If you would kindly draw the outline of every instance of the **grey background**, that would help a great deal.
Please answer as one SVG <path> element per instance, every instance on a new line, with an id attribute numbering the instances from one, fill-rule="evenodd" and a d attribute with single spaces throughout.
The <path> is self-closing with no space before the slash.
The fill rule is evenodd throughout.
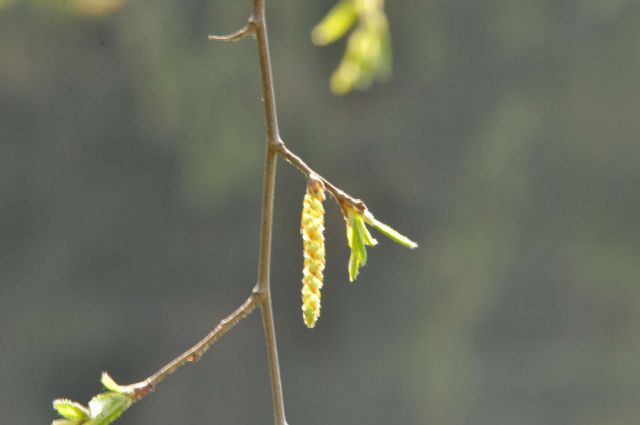
<path id="1" fill-rule="evenodd" d="M 344 224 L 333 202 L 326 203 L 328 253 L 322 315 L 316 330 L 308 331 L 301 321 L 299 294 L 302 255 L 298 227 L 305 180 L 285 162 L 279 165 L 273 248 L 274 305 L 287 411 L 290 424 L 492 424 L 628 425 L 640 418 L 640 225 L 640 119 L 640 6 L 632 0 L 387 1 L 394 51 L 394 79 L 365 92 L 334 98 L 327 82 L 343 50 L 343 43 L 321 49 L 310 44 L 309 31 L 331 6 L 333 1 L 270 0 L 267 4 L 282 135 L 291 148 L 339 186 L 365 200 L 376 216 L 419 241 L 420 249 L 411 252 L 381 237 L 357 283 L 348 285 Z M 105 369 L 120 383 L 140 381 L 202 336 L 245 299 L 255 282 L 264 134 L 255 45 L 250 40 L 229 44 L 207 42 L 206 34 L 232 32 L 244 24 L 250 2 L 187 0 L 132 0 L 99 17 L 80 12 L 77 1 L 0 1 L 0 408 L 3 424 L 47 424 L 54 416 L 50 402 L 59 396 L 85 401 L 100 390 L 99 375 Z M 261 325 L 256 314 L 232 330 L 198 364 L 182 369 L 120 419 L 120 424 L 272 424 L 271 401 Z"/>

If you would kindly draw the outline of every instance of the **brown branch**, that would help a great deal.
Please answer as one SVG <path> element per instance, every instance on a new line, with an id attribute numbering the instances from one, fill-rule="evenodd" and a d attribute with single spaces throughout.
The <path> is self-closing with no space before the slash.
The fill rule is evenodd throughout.
<path id="1" fill-rule="evenodd" d="M 239 41 L 255 33 L 255 25 L 254 21 L 250 19 L 245 25 L 244 27 L 233 33 L 226 35 L 209 35 L 208 38 L 209 40 L 222 41 Z"/>
<path id="2" fill-rule="evenodd" d="M 346 207 L 352 207 L 364 212 L 366 207 L 363 201 L 352 197 L 317 173 L 287 147 L 280 138 L 278 124 L 266 21 L 264 13 L 264 0 L 253 0 L 253 14 L 245 26 L 232 34 L 224 35 L 209 35 L 209 40 L 224 41 L 238 41 L 250 35 L 256 35 L 258 49 L 266 130 L 266 147 L 263 180 L 263 191 L 260 236 L 260 245 L 257 283 L 251 296 L 239 307 L 216 326 L 207 336 L 145 380 L 127 387 L 133 391 L 137 401 L 154 390 L 157 385 L 184 365 L 198 361 L 205 352 L 223 335 L 260 306 L 262 315 L 271 381 L 274 411 L 275 425 L 287 425 L 285 415 L 271 298 L 270 280 L 271 247 L 276 168 L 278 154 L 309 178 L 313 175 L 322 180 L 326 188 L 344 212 Z"/>
<path id="3" fill-rule="evenodd" d="M 145 380 L 127 387 L 133 390 L 137 400 L 142 398 L 155 389 L 156 385 L 187 363 L 198 361 L 208 348 L 241 320 L 249 315 L 259 305 L 261 309 L 272 389 L 275 425 L 287 425 L 285 416 L 274 323 L 271 300 L 270 279 L 271 246 L 276 167 L 279 148 L 283 146 L 279 133 L 266 21 L 264 13 L 264 0 L 253 0 L 253 14 L 245 26 L 232 34 L 220 36 L 210 34 L 209 39 L 219 41 L 238 41 L 250 35 L 256 35 L 258 49 L 266 130 L 266 148 L 263 181 L 263 190 L 257 284 L 251 296 L 235 311 L 223 320 L 202 340 L 166 365 L 153 375 Z"/>
<path id="4" fill-rule="evenodd" d="M 349 206 L 354 208 L 361 212 L 366 211 L 366 206 L 362 200 L 353 197 L 348 194 L 330 182 L 321 175 L 313 170 L 305 161 L 288 149 L 286 145 L 283 143 L 278 146 L 278 153 L 285 158 L 285 160 L 296 168 L 308 178 L 313 175 L 322 180 L 327 190 L 337 202 L 343 211 L 346 206 Z"/>
<path id="5" fill-rule="evenodd" d="M 266 133 L 266 147 L 263 177 L 263 190 L 260 235 L 259 259 L 256 291 L 264 295 L 264 300 L 261 306 L 262 318 L 270 377 L 275 425 L 287 425 L 285 414 L 283 394 L 279 364 L 271 299 L 270 280 L 271 244 L 273 224 L 275 184 L 277 157 L 277 147 L 283 144 L 280 139 L 279 132 L 268 35 L 265 13 L 265 0 L 253 0 L 253 7 L 251 20 L 254 24 L 260 68 L 263 105 Z"/>
<path id="6" fill-rule="evenodd" d="M 275 425 L 287 425 L 285 416 L 274 323 L 271 301 L 270 280 L 271 247 L 276 168 L 279 149 L 283 145 L 279 135 L 275 98 L 266 21 L 265 16 L 265 0 L 253 0 L 252 16 L 244 27 L 234 33 L 220 36 L 210 35 L 208 40 L 225 41 L 237 41 L 254 34 L 257 40 L 266 130 L 266 147 L 263 177 L 263 190 L 257 284 L 248 300 L 228 317 L 222 320 L 214 330 L 197 344 L 172 361 L 146 380 L 129 386 L 135 393 L 138 400 L 152 391 L 158 383 L 187 363 L 197 361 L 215 341 L 255 309 L 259 304 L 261 308 L 272 390 Z"/>
<path id="7" fill-rule="evenodd" d="M 259 306 L 261 309 L 273 400 L 275 425 L 287 425 L 285 414 L 271 297 L 270 282 L 271 246 L 273 223 L 276 168 L 278 155 L 282 156 L 305 175 L 309 178 L 313 175 L 319 178 L 342 209 L 350 206 L 364 212 L 366 207 L 362 201 L 352 197 L 331 183 L 308 166 L 305 162 L 286 147 L 279 134 L 267 25 L 265 17 L 265 0 L 253 0 L 252 15 L 244 27 L 233 33 L 226 35 L 209 35 L 209 40 L 224 41 L 238 41 L 255 34 L 259 59 L 266 135 L 266 147 L 263 177 L 263 189 L 257 283 L 252 293 L 246 301 L 232 313 L 221 321 L 210 333 L 189 349 L 168 363 L 144 381 L 129 385 L 124 388 L 133 392 L 135 401 L 142 399 L 155 389 L 157 385 L 184 365 L 198 361 L 201 357 L 216 341 Z"/>
<path id="8" fill-rule="evenodd" d="M 260 293 L 254 292 L 245 302 L 232 313 L 221 321 L 212 331 L 195 345 L 167 364 L 154 374 L 142 382 L 126 386 L 134 391 L 137 400 L 142 398 L 155 389 L 160 382 L 180 368 L 188 363 L 193 363 L 199 360 L 202 355 L 221 337 L 243 319 L 253 312 L 257 306 L 263 302 L 264 298 Z"/>

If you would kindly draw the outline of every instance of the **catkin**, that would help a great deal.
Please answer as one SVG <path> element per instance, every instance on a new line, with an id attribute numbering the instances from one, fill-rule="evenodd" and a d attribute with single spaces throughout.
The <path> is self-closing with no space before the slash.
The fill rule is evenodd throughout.
<path id="1" fill-rule="evenodd" d="M 301 223 L 301 233 L 303 241 L 303 249 L 304 263 L 302 283 L 302 304 L 303 320 L 307 327 L 313 328 L 320 314 L 321 302 L 321 289 L 323 285 L 323 272 L 325 265 L 324 222 L 324 209 L 322 203 L 325 199 L 324 184 L 318 177 L 310 176 L 303 203 Z"/>

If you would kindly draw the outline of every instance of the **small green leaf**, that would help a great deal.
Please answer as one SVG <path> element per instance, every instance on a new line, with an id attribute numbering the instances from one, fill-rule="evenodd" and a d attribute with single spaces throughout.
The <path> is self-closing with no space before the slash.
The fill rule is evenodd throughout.
<path id="1" fill-rule="evenodd" d="M 130 407 L 133 402 L 131 398 L 123 394 L 115 392 L 107 392 L 96 395 L 89 403 L 89 407 L 91 414 L 91 420 L 86 423 L 88 425 L 108 425 L 117 419 L 126 409 Z"/>
<path id="2" fill-rule="evenodd" d="M 58 399 L 53 402 L 53 406 L 64 419 L 57 419 L 52 422 L 52 425 L 107 425 L 115 420 L 129 407 L 134 403 L 134 390 L 124 386 L 118 385 L 106 372 L 102 374 L 101 381 L 104 386 L 111 391 L 96 395 L 89 403 L 88 408 L 78 403 L 64 399 Z"/>
<path id="3" fill-rule="evenodd" d="M 405 236 L 396 231 L 387 225 L 378 221 L 368 210 L 361 212 L 351 207 L 346 207 L 344 211 L 346 212 L 345 221 L 346 219 L 347 237 L 350 252 L 349 265 L 348 269 L 350 282 L 352 282 L 357 278 L 360 268 L 366 265 L 367 261 L 367 257 L 366 246 L 374 246 L 378 243 L 371 235 L 366 225 L 367 224 L 371 225 L 396 242 L 413 249 L 417 247 L 417 244 Z"/>
<path id="4" fill-rule="evenodd" d="M 362 222 L 362 217 L 358 212 L 354 212 L 351 208 L 348 213 L 347 236 L 351 253 L 349 263 L 349 274 L 350 282 L 353 282 L 357 278 L 360 268 L 366 265 L 367 259 L 366 245 L 371 245 L 375 244 L 375 240 L 371 236 Z"/>
<path id="5" fill-rule="evenodd" d="M 354 24 L 358 16 L 354 0 L 343 0 L 331 9 L 325 17 L 312 31 L 312 41 L 318 45 L 327 45 L 341 38 Z"/>
<path id="6" fill-rule="evenodd" d="M 53 408 L 63 417 L 70 420 L 76 421 L 80 421 L 86 419 L 90 416 L 89 410 L 84 406 L 76 402 L 66 399 L 58 399 L 53 401 Z"/>
<path id="7" fill-rule="evenodd" d="M 100 380 L 102 384 L 106 389 L 116 392 L 122 392 L 118 390 L 120 390 L 120 386 L 109 376 L 107 372 L 103 372 L 101 376 L 101 380 Z"/>
<path id="8" fill-rule="evenodd" d="M 346 218 L 346 229 L 348 245 L 350 249 L 349 267 L 348 265 L 350 283 L 356 278 L 358 274 L 359 264 L 359 257 L 354 254 L 353 244 L 354 236 L 354 226 L 353 217 L 350 212 Z"/>
<path id="9" fill-rule="evenodd" d="M 398 243 L 412 249 L 416 248 L 418 244 L 407 237 L 401 234 L 389 226 L 377 220 L 369 211 L 365 211 L 364 215 L 364 219 L 366 223 L 374 227 L 379 231 L 397 243 Z"/>
<path id="10" fill-rule="evenodd" d="M 107 389 L 111 391 L 129 396 L 133 394 L 133 390 L 127 387 L 117 384 L 110 376 L 107 372 L 103 372 L 101 376 L 101 382 L 103 386 Z"/>
<path id="11" fill-rule="evenodd" d="M 362 236 L 364 245 L 374 246 L 378 243 L 376 239 L 374 239 L 368 230 L 364 223 L 363 218 L 361 214 L 355 214 L 354 221 L 359 232 Z"/>
<path id="12" fill-rule="evenodd" d="M 349 263 L 349 281 L 352 282 L 356 279 L 359 273 L 360 264 L 359 257 L 358 257 L 352 252 L 350 256 Z"/>
<path id="13" fill-rule="evenodd" d="M 366 247 L 364 242 L 364 238 L 360 231 L 355 218 L 354 217 L 352 228 L 353 228 L 352 237 L 352 253 L 357 256 L 362 267 L 363 266 L 366 265 L 367 259 Z"/>

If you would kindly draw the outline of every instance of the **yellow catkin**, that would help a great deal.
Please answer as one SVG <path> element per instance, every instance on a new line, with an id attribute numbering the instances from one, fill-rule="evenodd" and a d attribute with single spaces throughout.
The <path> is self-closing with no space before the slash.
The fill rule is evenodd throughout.
<path id="1" fill-rule="evenodd" d="M 324 209 L 322 203 L 325 199 L 324 185 L 318 177 L 310 176 L 303 204 L 301 223 L 301 233 L 303 241 L 303 249 L 304 263 L 302 283 L 302 302 L 303 320 L 307 327 L 313 328 L 320 314 L 321 302 L 321 289 L 323 285 L 323 272 L 325 265 L 324 218 Z"/>

